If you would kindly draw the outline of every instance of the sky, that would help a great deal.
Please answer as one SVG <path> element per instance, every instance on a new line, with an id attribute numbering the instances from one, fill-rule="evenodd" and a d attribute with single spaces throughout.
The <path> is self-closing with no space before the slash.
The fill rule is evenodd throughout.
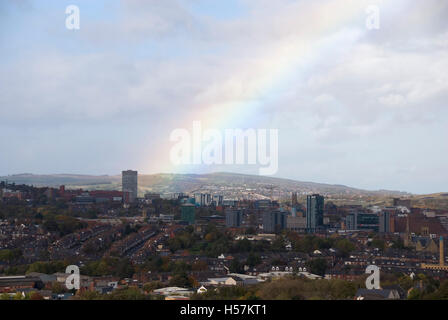
<path id="1" fill-rule="evenodd" d="M 193 121 L 200 121 L 203 127 L 222 131 L 226 129 L 278 129 L 278 169 L 274 176 L 298 180 L 345 185 L 371 190 L 386 189 L 422 193 L 446 192 L 448 177 L 448 2 L 437 0 L 232 0 L 220 1 L 198 0 L 81 0 L 1 0 L 0 5 L 0 175 L 27 173 L 117 174 L 126 169 L 134 169 L 143 174 L 162 173 L 202 173 L 222 171 L 258 174 L 258 165 L 175 165 L 170 162 L 171 134 L 178 127 L 192 132 Z M 77 5 L 80 10 L 80 30 L 66 29 L 67 5 Z M 371 12 L 365 10 L 372 5 L 379 10 L 379 29 L 366 27 Z"/>

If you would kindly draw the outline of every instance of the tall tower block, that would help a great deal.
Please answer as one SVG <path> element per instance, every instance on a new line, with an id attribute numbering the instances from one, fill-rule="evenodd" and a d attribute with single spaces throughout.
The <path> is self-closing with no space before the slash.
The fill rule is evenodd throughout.
<path id="1" fill-rule="evenodd" d="M 125 200 L 125 194 L 128 193 L 129 197 L 128 201 L 131 203 L 135 202 L 138 192 L 138 171 L 128 170 L 126 171 L 122 171 L 122 187 L 123 197 Z"/>

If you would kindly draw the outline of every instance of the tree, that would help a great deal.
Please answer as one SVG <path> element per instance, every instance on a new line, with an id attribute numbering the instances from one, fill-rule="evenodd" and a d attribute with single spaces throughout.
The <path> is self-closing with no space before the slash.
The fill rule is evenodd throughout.
<path id="1" fill-rule="evenodd" d="M 419 289 L 413 288 L 409 293 L 407 299 L 410 300 L 415 300 L 420 299 L 421 295 L 421 293 Z"/>
<path id="2" fill-rule="evenodd" d="M 4 293 L 0 295 L 0 300 L 10 300 L 10 295 L 6 293 Z"/>
<path id="3" fill-rule="evenodd" d="M 184 261 L 176 261 L 176 262 L 171 264 L 170 267 L 171 271 L 176 274 L 181 274 L 191 270 L 191 265 L 188 264 Z"/>
<path id="4" fill-rule="evenodd" d="M 350 281 L 346 281 L 338 279 L 334 280 L 330 280 L 331 293 L 330 293 L 333 298 L 338 299 L 348 299 L 353 298 L 356 294 L 357 288 L 356 284 Z"/>
<path id="5" fill-rule="evenodd" d="M 259 255 L 256 255 L 252 253 L 250 253 L 246 261 L 246 265 L 251 266 L 249 267 L 254 267 L 260 264 L 261 263 L 261 259 Z"/>
<path id="6" fill-rule="evenodd" d="M 191 271 L 204 271 L 208 270 L 208 265 L 206 261 L 200 260 L 199 261 L 195 261 L 192 265 L 191 269 L 193 270 Z"/>
<path id="7" fill-rule="evenodd" d="M 81 292 L 77 298 L 80 300 L 99 300 L 103 299 L 103 297 L 99 292 L 90 290 L 86 290 L 86 291 Z"/>
<path id="8" fill-rule="evenodd" d="M 246 229 L 245 234 L 247 235 L 251 235 L 255 234 L 256 231 L 254 227 L 250 227 Z M 251 216 L 252 218 L 252 215 Z"/>
<path id="9" fill-rule="evenodd" d="M 7 249 L 3 249 L 5 250 L 0 250 L 0 262 L 6 262 L 10 263 L 10 262 L 19 258 L 22 257 L 22 251 L 19 249 L 13 249 L 11 250 Z"/>
<path id="10" fill-rule="evenodd" d="M 61 261 L 51 261 L 47 262 L 39 261 L 31 264 L 29 266 L 26 273 L 36 272 L 40 273 L 51 274 L 64 271 L 68 263 Z"/>
<path id="11" fill-rule="evenodd" d="M 404 242 L 402 238 L 398 237 L 398 238 L 392 241 L 392 246 L 390 246 L 394 249 L 404 249 L 406 248 L 404 244 Z"/>
<path id="12" fill-rule="evenodd" d="M 43 296 L 40 293 L 36 292 L 32 292 L 29 297 L 30 300 L 44 300 Z"/>
<path id="13" fill-rule="evenodd" d="M 152 281 L 154 282 L 149 282 L 144 284 L 143 286 L 143 290 L 148 293 L 156 289 L 164 287 L 162 286 L 164 285 L 160 282 L 158 281 Z"/>
<path id="14" fill-rule="evenodd" d="M 68 291 L 66 287 L 66 286 L 59 282 L 55 281 L 51 283 L 51 291 L 54 293 L 59 294 L 64 293 Z"/>
<path id="15" fill-rule="evenodd" d="M 424 299 L 441 300 L 448 300 L 448 282 L 446 279 L 445 281 L 441 283 L 440 287 L 434 292 L 425 296 L 424 295 Z"/>
<path id="16" fill-rule="evenodd" d="M 273 252 L 280 252 L 285 251 L 285 242 L 282 236 L 277 236 L 273 242 L 271 247 Z"/>
<path id="17" fill-rule="evenodd" d="M 376 238 L 372 240 L 371 245 L 373 248 L 377 248 L 382 251 L 384 251 L 386 247 L 386 245 L 385 241 L 381 239 Z"/>
<path id="18" fill-rule="evenodd" d="M 123 289 L 118 289 L 114 290 L 111 294 L 106 296 L 105 298 L 109 300 L 145 300 L 149 298 L 143 293 L 142 293 L 140 289 L 132 287 L 127 288 Z"/>
<path id="19" fill-rule="evenodd" d="M 314 245 L 313 241 L 315 237 L 314 236 L 306 235 L 308 236 L 296 238 L 292 241 L 294 249 L 297 251 L 305 253 L 310 253 L 316 249 Z"/>
<path id="20" fill-rule="evenodd" d="M 22 293 L 18 292 L 16 292 L 16 293 L 13 297 L 14 300 L 22 300 L 23 298 L 23 297 Z"/>
<path id="21" fill-rule="evenodd" d="M 234 251 L 243 253 L 251 251 L 252 247 L 251 243 L 248 239 L 244 238 L 244 239 L 237 241 L 236 242 L 234 247 Z"/>
<path id="22" fill-rule="evenodd" d="M 231 263 L 229 268 L 231 273 L 240 273 L 244 271 L 243 268 L 244 267 L 237 258 L 234 258 Z"/>
<path id="23" fill-rule="evenodd" d="M 326 260 L 322 258 L 318 258 L 318 259 L 309 260 L 306 264 L 310 272 L 317 275 L 324 276 L 327 268 L 327 262 Z"/>
<path id="24" fill-rule="evenodd" d="M 351 252 L 355 250 L 355 246 L 350 240 L 346 239 L 341 239 L 335 242 L 335 248 L 339 250 L 339 252 L 340 256 L 345 257 L 347 257 Z"/>
<path id="25" fill-rule="evenodd" d="M 192 287 L 193 285 L 193 279 L 191 279 L 186 273 L 182 273 L 180 274 L 174 275 L 169 282 L 169 286 L 182 287 Z"/>
<path id="26" fill-rule="evenodd" d="M 413 282 L 412 278 L 406 275 L 402 275 L 398 280 L 398 284 L 405 290 L 408 290 L 413 287 Z"/>

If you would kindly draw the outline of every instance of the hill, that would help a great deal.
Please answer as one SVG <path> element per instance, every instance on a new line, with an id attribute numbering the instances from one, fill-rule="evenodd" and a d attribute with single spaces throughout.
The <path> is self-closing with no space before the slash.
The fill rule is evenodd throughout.
<path id="1" fill-rule="evenodd" d="M 343 185 L 298 181 L 287 179 L 271 177 L 220 172 L 222 173 L 198 174 L 165 174 L 139 175 L 139 190 L 141 194 L 148 191 L 158 192 L 163 194 L 177 192 L 218 192 L 227 196 L 240 197 L 245 195 L 249 198 L 259 198 L 268 197 L 272 195 L 277 198 L 289 197 L 291 192 L 298 192 L 299 194 L 318 193 L 326 195 L 353 196 L 383 196 L 387 197 L 411 195 L 406 192 L 382 190 L 373 191 L 358 189 Z M 68 188 L 82 188 L 87 190 L 104 189 L 108 190 L 121 188 L 121 175 L 104 175 L 100 176 L 86 175 L 62 174 L 41 175 L 27 174 L 17 174 L 0 177 L 2 181 L 6 180 L 10 183 L 57 187 L 64 184 Z"/>

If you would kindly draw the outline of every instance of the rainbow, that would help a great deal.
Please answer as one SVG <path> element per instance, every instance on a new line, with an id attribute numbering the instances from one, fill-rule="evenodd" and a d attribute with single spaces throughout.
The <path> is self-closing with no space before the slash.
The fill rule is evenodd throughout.
<path id="1" fill-rule="evenodd" d="M 231 86 L 242 82 L 249 74 L 251 80 L 250 88 L 244 92 L 243 98 L 240 91 L 231 102 L 214 103 L 210 104 L 204 103 L 190 106 L 192 111 L 191 117 L 185 119 L 175 128 L 182 128 L 191 129 L 193 121 L 201 121 L 203 129 L 210 128 L 221 130 L 228 128 L 242 128 L 241 123 L 247 124 L 253 115 L 257 113 L 266 101 L 266 99 L 259 99 L 260 95 L 268 98 L 280 90 L 294 77 L 300 76 L 301 72 L 311 64 L 316 63 L 321 59 L 329 58 L 325 55 L 333 47 L 339 45 L 338 40 L 330 35 L 337 30 L 343 30 L 347 24 L 360 21 L 359 32 L 353 35 L 348 44 L 353 43 L 362 36 L 362 32 L 368 32 L 364 24 L 367 17 L 366 9 L 369 3 L 358 0 L 351 0 L 342 2 L 333 0 L 324 4 L 315 2 L 308 8 L 302 30 L 298 30 L 291 39 L 286 39 L 278 43 L 273 47 L 267 48 L 258 56 L 254 56 L 253 63 L 234 71 L 231 77 L 223 86 Z M 184 168 L 172 166 L 169 159 L 169 152 L 171 145 L 167 136 L 167 143 L 154 153 L 144 158 L 152 160 L 152 172 L 182 172 Z M 147 168 L 149 163 L 144 163 L 141 168 Z M 381 4 L 381 9 L 384 9 L 384 4 Z M 205 91 L 204 96 L 209 92 Z"/>

